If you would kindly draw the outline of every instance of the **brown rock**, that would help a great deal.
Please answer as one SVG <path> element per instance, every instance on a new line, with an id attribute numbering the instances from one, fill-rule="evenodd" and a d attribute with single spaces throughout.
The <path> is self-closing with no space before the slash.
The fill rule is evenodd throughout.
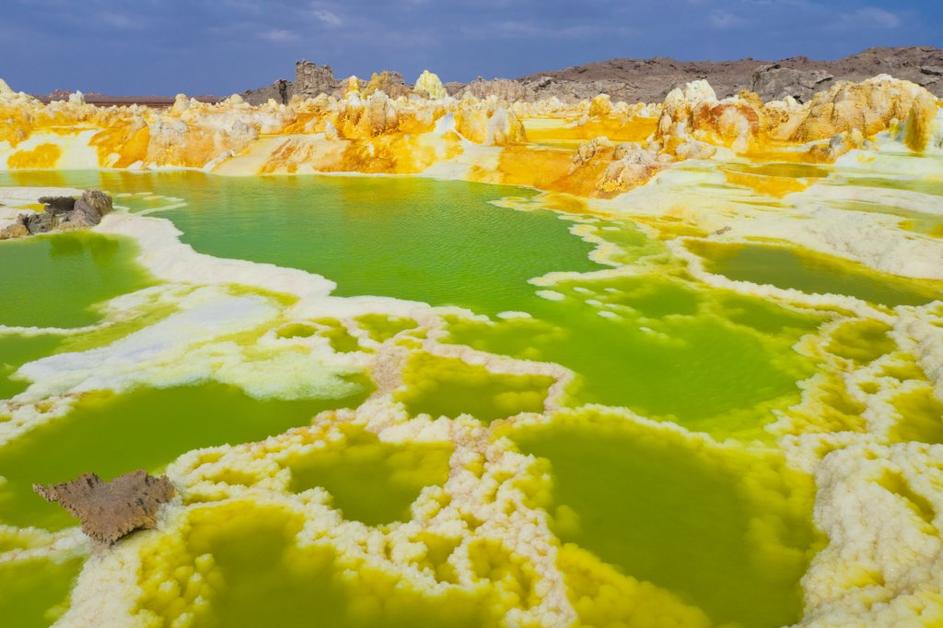
<path id="1" fill-rule="evenodd" d="M 113 210 L 113 206 L 111 197 L 105 193 L 97 190 L 90 190 L 83 192 L 80 200 L 93 209 L 98 213 L 99 217 L 103 216 L 109 213 Z"/>
<path id="2" fill-rule="evenodd" d="M 806 102 L 813 96 L 815 92 L 827 86 L 834 79 L 833 75 L 822 69 L 801 70 L 794 68 L 783 67 L 779 64 L 772 64 L 761 68 L 754 72 L 752 79 L 751 90 L 759 96 L 763 101 L 776 100 L 782 100 L 789 96 L 800 102 Z"/>
<path id="3" fill-rule="evenodd" d="M 313 98 L 323 93 L 330 94 L 337 87 L 332 68 L 328 65 L 320 65 L 304 60 L 296 62 L 295 80 L 292 87 L 292 94 L 305 98 Z"/>
<path id="4" fill-rule="evenodd" d="M 30 236 L 29 230 L 23 222 L 18 221 L 13 224 L 7 226 L 0 230 L 0 240 L 13 239 Z"/>
<path id="5" fill-rule="evenodd" d="M 389 97 L 394 99 L 402 96 L 406 96 L 411 92 L 410 88 L 406 85 L 403 77 L 400 73 L 391 71 L 382 71 L 377 73 L 373 73 L 370 80 L 363 91 L 364 95 L 368 96 L 378 91 L 382 91 Z"/>
<path id="6" fill-rule="evenodd" d="M 170 500 L 175 493 L 175 488 L 166 476 L 153 477 L 141 469 L 118 477 L 110 482 L 104 482 L 95 473 L 86 473 L 69 482 L 52 485 L 33 484 L 33 490 L 48 501 L 59 504 L 79 519 L 84 533 L 95 541 L 110 545 L 136 530 L 154 528 L 157 522 L 156 515 L 160 505 Z"/>
<path id="7" fill-rule="evenodd" d="M 266 104 L 269 100 L 273 100 L 277 103 L 282 104 L 286 104 L 290 101 L 292 86 L 292 82 L 285 79 L 278 79 L 270 85 L 260 88 L 252 90 L 247 90 L 242 93 L 244 100 L 250 104 L 257 106 Z"/>

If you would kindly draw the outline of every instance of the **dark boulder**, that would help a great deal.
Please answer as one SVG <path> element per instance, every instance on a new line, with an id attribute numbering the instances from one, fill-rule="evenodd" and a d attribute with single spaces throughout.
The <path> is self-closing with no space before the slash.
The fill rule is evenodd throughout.
<path id="1" fill-rule="evenodd" d="M 47 197 L 41 197 L 37 200 L 44 205 L 46 213 L 54 214 L 72 211 L 76 201 L 75 197 L 65 196 Z"/>

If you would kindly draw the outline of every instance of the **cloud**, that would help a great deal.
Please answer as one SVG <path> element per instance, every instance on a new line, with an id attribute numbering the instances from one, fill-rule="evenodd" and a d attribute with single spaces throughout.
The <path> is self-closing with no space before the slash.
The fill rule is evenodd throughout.
<path id="1" fill-rule="evenodd" d="M 269 29 L 258 34 L 258 38 L 275 43 L 283 43 L 296 41 L 300 38 L 297 34 L 291 31 L 283 29 Z"/>
<path id="2" fill-rule="evenodd" d="M 343 20 L 335 13 L 327 9 L 320 8 L 312 9 L 312 15 L 318 20 L 327 26 L 332 27 L 338 27 L 343 24 Z"/>
<path id="3" fill-rule="evenodd" d="M 745 24 L 746 20 L 738 15 L 728 12 L 719 10 L 715 10 L 709 15 L 708 20 L 711 27 L 719 30 L 723 30 L 735 28 Z"/>
<path id="4" fill-rule="evenodd" d="M 875 26 L 889 29 L 898 27 L 901 23 L 900 17 L 896 14 L 890 11 L 876 7 L 863 7 L 843 16 L 843 21 L 852 26 Z"/>

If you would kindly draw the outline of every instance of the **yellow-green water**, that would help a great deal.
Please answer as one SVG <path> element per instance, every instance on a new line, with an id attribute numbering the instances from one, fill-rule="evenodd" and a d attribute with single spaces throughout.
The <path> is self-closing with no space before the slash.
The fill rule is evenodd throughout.
<path id="1" fill-rule="evenodd" d="M 502 198 L 539 206 L 531 191 L 466 183 L 392 178 L 292 177 L 224 178 L 195 173 L 0 173 L 0 184 L 101 187 L 132 212 L 170 220 L 197 252 L 314 272 L 336 283 L 336 297 L 388 297 L 453 308 L 435 311 L 365 299 L 296 311 L 296 299 L 241 286 L 207 292 L 188 284 L 168 286 L 139 266 L 133 240 L 95 234 L 64 234 L 0 244 L 0 263 L 25 272 L 3 274 L 0 325 L 56 329 L 0 329 L 0 423 L 13 434 L 0 449 L 0 524 L 60 533 L 76 523 L 72 516 L 33 495 L 31 483 L 64 481 L 86 470 L 108 478 L 136 468 L 170 472 L 181 495 L 161 529 L 121 542 L 141 563 L 134 573 L 95 572 L 117 588 L 123 576 L 139 584 L 127 612 L 158 625 L 233 626 L 330 626 L 558 625 L 564 615 L 587 625 L 786 625 L 801 619 L 804 600 L 800 580 L 826 539 L 813 522 L 813 476 L 789 464 L 776 439 L 792 430 L 866 432 L 865 405 L 844 376 L 894 356 L 884 368 L 910 387 L 889 402 L 898 415 L 889 439 L 933 443 L 943 440 L 939 400 L 913 357 L 901 351 L 888 323 L 826 307 L 814 309 L 701 284 L 659 239 L 631 220 L 508 209 Z M 941 296 L 936 284 L 891 276 L 781 243 L 721 244 L 694 239 L 686 244 L 713 274 L 815 294 L 846 294 L 883 308 L 925 304 Z M 83 559 L 49 550 L 49 558 L 25 560 L 9 553 L 44 543 L 26 535 L 0 554 L 0 600 L 21 625 L 45 625 L 69 606 L 63 603 Z M 216 332 L 213 318 L 170 327 L 180 316 L 208 304 L 221 322 L 236 302 L 259 310 L 260 320 Z M 69 358 L 100 350 L 101 378 L 69 375 Z M 822 178 L 828 170 L 739 167 L 745 173 Z M 887 382 L 874 373 L 860 390 L 876 392 Z M 205 332 L 174 354 L 169 329 L 182 340 Z M 130 298 L 118 315 L 104 305 L 118 295 Z M 38 413 L 37 425 L 21 429 L 25 408 Z M 308 377 L 324 370 L 332 377 L 309 386 Z M 41 371 L 36 360 L 57 356 Z"/>

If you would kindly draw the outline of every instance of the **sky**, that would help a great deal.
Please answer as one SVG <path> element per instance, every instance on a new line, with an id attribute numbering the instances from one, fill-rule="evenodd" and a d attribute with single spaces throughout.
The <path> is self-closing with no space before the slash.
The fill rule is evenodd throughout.
<path id="1" fill-rule="evenodd" d="M 427 67 L 446 81 L 517 76 L 616 57 L 668 56 L 686 60 L 751 57 L 770 60 L 799 54 L 829 60 L 873 46 L 943 45 L 943 0 L 439 0 L 0 0 L 0 76 L 17 90 L 43 94 L 55 89 L 139 95 L 207 94 L 226 95 L 294 76 L 294 62 L 300 58 L 331 65 L 338 77 L 389 69 L 399 71 L 411 83 Z"/>

